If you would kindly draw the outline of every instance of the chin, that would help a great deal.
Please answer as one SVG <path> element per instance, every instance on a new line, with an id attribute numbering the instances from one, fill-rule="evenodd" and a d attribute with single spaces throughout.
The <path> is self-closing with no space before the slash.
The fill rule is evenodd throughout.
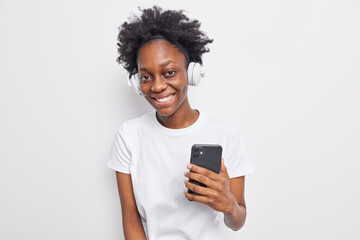
<path id="1" fill-rule="evenodd" d="M 163 108 L 157 109 L 155 107 L 155 109 L 160 116 L 167 117 L 173 115 L 176 111 L 176 109 Z"/>

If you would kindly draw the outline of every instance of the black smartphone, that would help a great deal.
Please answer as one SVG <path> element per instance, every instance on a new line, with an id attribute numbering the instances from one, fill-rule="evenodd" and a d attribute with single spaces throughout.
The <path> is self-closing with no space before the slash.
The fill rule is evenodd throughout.
<path id="1" fill-rule="evenodd" d="M 206 168 L 216 173 L 219 173 L 220 171 L 222 152 L 222 148 L 220 145 L 216 144 L 194 144 L 192 147 L 191 152 L 190 163 L 201 167 Z M 196 184 L 200 186 L 206 187 L 206 185 L 191 179 L 189 179 L 189 182 Z M 194 192 L 189 189 L 187 191 L 191 194 L 201 195 L 199 194 Z"/>

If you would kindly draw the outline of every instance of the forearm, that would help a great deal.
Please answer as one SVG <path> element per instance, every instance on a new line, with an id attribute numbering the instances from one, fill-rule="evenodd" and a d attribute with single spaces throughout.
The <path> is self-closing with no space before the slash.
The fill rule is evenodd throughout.
<path id="1" fill-rule="evenodd" d="M 137 217 L 127 217 L 123 218 L 123 225 L 124 235 L 126 240 L 146 240 L 146 237 L 143 226 L 141 222 L 140 217 L 136 216 Z"/>
<path id="2" fill-rule="evenodd" d="M 232 211 L 226 212 L 224 212 L 224 221 L 226 226 L 235 231 L 239 230 L 244 224 L 245 223 L 246 215 L 246 208 L 243 206 L 236 203 Z"/>

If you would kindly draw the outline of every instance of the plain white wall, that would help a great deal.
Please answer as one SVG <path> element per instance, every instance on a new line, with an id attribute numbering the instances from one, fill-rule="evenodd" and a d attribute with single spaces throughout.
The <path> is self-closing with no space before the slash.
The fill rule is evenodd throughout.
<path id="1" fill-rule="evenodd" d="M 360 129 L 359 65 L 360 61 L 359 1 L 331 0 L 287 1 L 283 0 L 207 1 L 184 0 L 175 2 L 166 1 L 146 2 L 137 0 L 127 1 L 50 1 L 0 0 L 0 240 L 37 239 L 122 239 L 121 214 L 114 173 L 106 167 L 107 159 L 115 133 L 121 122 L 149 111 L 151 107 L 126 85 L 127 73 L 115 62 L 117 28 L 132 12 L 138 14 L 137 6 L 150 7 L 155 3 L 165 8 L 187 10 L 189 16 L 202 21 L 202 29 L 215 40 L 210 46 L 211 52 L 203 56 L 208 71 L 206 78 L 198 88 L 190 89 L 189 96 L 192 106 L 239 125 L 244 134 L 251 157 L 256 167 L 256 172 L 246 177 L 246 197 L 248 212 L 247 224 L 237 233 L 223 227 L 227 239 L 359 239 L 360 193 L 359 161 Z"/>

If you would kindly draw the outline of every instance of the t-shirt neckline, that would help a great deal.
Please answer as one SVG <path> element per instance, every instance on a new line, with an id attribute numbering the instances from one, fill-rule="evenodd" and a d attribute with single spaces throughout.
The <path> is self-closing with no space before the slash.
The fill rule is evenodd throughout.
<path id="1" fill-rule="evenodd" d="M 198 119 L 191 125 L 187 127 L 183 128 L 177 129 L 168 128 L 164 126 L 160 123 L 159 122 L 156 117 L 156 110 L 154 110 L 151 114 L 151 116 L 152 122 L 156 129 L 162 133 L 167 135 L 174 136 L 181 136 L 186 135 L 190 133 L 195 131 L 195 130 L 200 128 L 206 121 L 207 118 L 205 113 L 197 109 L 197 110 L 199 113 Z"/>

